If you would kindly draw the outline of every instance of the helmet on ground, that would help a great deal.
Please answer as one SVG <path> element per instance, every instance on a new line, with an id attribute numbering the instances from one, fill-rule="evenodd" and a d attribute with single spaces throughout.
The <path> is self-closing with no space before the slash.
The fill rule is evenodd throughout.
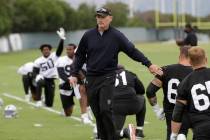
<path id="1" fill-rule="evenodd" d="M 7 118 L 12 118 L 16 117 L 17 113 L 17 109 L 15 105 L 9 104 L 11 105 L 7 105 L 4 110 L 4 117 Z"/>

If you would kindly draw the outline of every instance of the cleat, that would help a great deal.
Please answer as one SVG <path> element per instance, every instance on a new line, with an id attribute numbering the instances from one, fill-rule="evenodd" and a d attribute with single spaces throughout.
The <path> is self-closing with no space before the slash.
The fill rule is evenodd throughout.
<path id="1" fill-rule="evenodd" d="M 93 117 L 91 112 L 91 108 L 89 107 L 87 107 L 87 111 L 88 117 L 91 121 L 93 121 Z"/>
<path id="2" fill-rule="evenodd" d="M 85 113 L 81 115 L 81 121 L 85 124 L 91 124 L 92 122 L 89 118 L 87 113 Z"/>
<path id="3" fill-rule="evenodd" d="M 100 139 L 98 137 L 96 124 L 95 126 L 94 124 L 93 132 L 93 136 L 94 140 Z"/>
<path id="4" fill-rule="evenodd" d="M 30 102 L 31 101 L 31 97 L 30 94 L 26 94 L 25 96 L 25 100 L 26 102 Z"/>
<path id="5" fill-rule="evenodd" d="M 143 130 L 139 129 L 136 129 L 136 140 L 141 140 L 145 137 L 143 133 Z"/>
<path id="6" fill-rule="evenodd" d="M 42 101 L 37 101 L 35 106 L 38 108 L 42 107 Z"/>

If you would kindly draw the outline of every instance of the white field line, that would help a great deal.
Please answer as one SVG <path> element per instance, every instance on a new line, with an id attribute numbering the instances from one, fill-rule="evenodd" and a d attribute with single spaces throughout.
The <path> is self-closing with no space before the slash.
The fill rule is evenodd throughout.
<path id="1" fill-rule="evenodd" d="M 21 98 L 7 93 L 3 93 L 4 96 L 10 98 L 14 99 L 21 102 L 26 103 L 35 107 L 36 107 L 36 104 L 31 102 L 28 102 Z M 62 113 L 59 111 L 55 110 L 51 108 L 45 107 L 40 107 L 43 109 L 56 114 L 60 115 Z M 79 117 L 71 116 L 70 118 L 77 121 L 81 122 L 81 119 Z M 93 123 L 89 124 L 94 127 L 96 125 Z"/>
<path id="2" fill-rule="evenodd" d="M 26 103 L 35 107 L 36 107 L 36 104 L 31 102 L 28 102 L 21 98 L 7 93 L 3 93 L 3 95 L 9 98 L 15 99 L 15 100 Z M 52 112 L 60 115 L 62 113 L 59 111 L 55 110 L 51 108 L 45 107 L 41 107 L 41 108 L 50 112 Z M 71 116 L 70 117 L 71 119 L 81 122 L 81 119 L 79 117 Z M 89 124 L 94 127 L 96 125 L 93 123 Z M 149 122 L 147 121 L 145 121 L 144 124 L 149 124 Z"/>

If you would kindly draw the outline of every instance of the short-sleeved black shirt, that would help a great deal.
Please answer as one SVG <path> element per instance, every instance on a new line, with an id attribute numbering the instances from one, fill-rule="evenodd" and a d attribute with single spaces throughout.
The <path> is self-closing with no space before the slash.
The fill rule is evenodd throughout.
<path id="1" fill-rule="evenodd" d="M 161 76 L 157 76 L 155 77 L 162 81 L 162 87 L 164 95 L 163 105 L 164 111 L 169 113 L 173 112 L 173 111 L 175 104 L 177 92 L 177 89 L 179 84 L 187 75 L 193 71 L 191 66 L 186 66 L 179 64 L 171 64 L 173 65 L 169 65 L 162 67 L 163 71 L 163 75 L 160 77 Z"/>
<path id="2" fill-rule="evenodd" d="M 210 69 L 208 68 L 200 68 L 198 69 L 197 69 L 190 74 L 181 82 L 179 87 L 178 90 L 178 94 L 177 99 L 184 100 L 188 101 L 187 102 L 187 110 L 189 111 L 191 120 L 193 124 L 196 124 L 201 122 L 201 121 L 205 122 L 206 121 L 210 121 Z"/>

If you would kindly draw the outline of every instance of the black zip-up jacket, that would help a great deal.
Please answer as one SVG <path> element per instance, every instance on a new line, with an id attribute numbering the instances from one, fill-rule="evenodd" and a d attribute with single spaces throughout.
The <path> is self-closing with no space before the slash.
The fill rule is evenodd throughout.
<path id="1" fill-rule="evenodd" d="M 87 63 L 87 75 L 94 76 L 104 75 L 104 74 L 113 72 L 117 69 L 118 59 L 118 55 L 121 51 L 128 55 L 131 58 L 136 61 L 140 62 L 144 65 L 148 67 L 151 65 L 150 59 L 149 61 L 148 58 L 144 56 L 144 54 L 134 47 L 134 46 L 121 32 L 116 29 L 112 27 L 108 27 L 110 28 L 102 33 L 104 34 L 101 35 L 96 26 L 96 28 L 91 29 L 85 33 L 80 41 L 77 51 L 75 55 L 75 59 L 73 64 L 73 68 L 71 72 L 72 76 L 77 76 L 79 71 L 85 62 Z"/>

